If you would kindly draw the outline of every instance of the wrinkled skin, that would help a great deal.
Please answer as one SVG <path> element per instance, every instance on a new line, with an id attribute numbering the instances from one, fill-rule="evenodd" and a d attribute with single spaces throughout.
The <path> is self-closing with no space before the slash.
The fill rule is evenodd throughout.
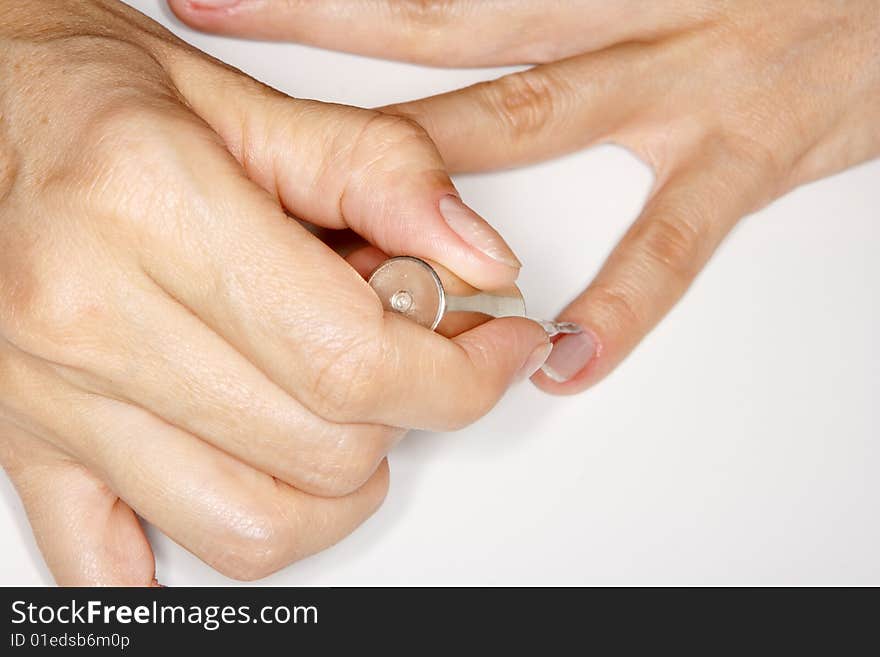
<path id="1" fill-rule="evenodd" d="M 142 516 L 209 564 L 233 578 L 256 579 L 342 539 L 379 506 L 388 488 L 387 450 L 411 427 L 451 430 L 485 414 L 515 377 L 532 374 L 551 348 L 543 331 L 527 319 L 497 320 L 450 340 L 385 313 L 362 277 L 383 254 L 410 253 L 437 260 L 477 286 L 509 285 L 519 266 L 497 233 L 457 201 L 442 160 L 421 127 L 377 112 L 287 98 L 182 43 L 158 25 L 117 1 L 0 0 L 0 460 L 19 492 L 46 562 L 59 584 L 148 585 L 155 582 L 155 560 L 137 517 Z M 371 245 L 345 261 L 287 213 L 322 227 L 352 229 Z M 457 230 L 440 216 L 444 200 L 459 209 Z M 460 234 L 482 241 L 478 250 Z"/>
<path id="2" fill-rule="evenodd" d="M 188 24 L 212 32 L 301 41 L 317 45 L 440 66 L 538 64 L 533 68 L 469 88 L 386 109 L 423 124 L 453 171 L 478 171 L 533 162 L 605 141 L 625 145 L 653 168 L 657 181 L 646 207 L 585 292 L 561 312 L 560 319 L 581 323 L 587 333 L 560 341 L 536 383 L 552 393 L 579 393 L 612 371 L 680 298 L 725 236 L 740 219 L 800 185 L 880 155 L 880 3 L 875 0 L 556 0 L 327 0 L 322 2 L 267 0 L 170 0 L 171 8 Z"/>

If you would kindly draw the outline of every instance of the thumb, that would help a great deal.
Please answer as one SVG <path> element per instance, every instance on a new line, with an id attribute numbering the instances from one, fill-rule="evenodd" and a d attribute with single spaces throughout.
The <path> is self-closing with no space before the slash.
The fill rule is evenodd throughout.
<path id="1" fill-rule="evenodd" d="M 90 473 L 59 451 L 35 437 L 13 430 L 3 435 L 3 465 L 21 498 L 38 545 L 58 585 L 65 586 L 155 586 L 155 564 L 152 551 L 137 517 L 131 509 Z"/>
<path id="2" fill-rule="evenodd" d="M 474 286 L 488 289 L 507 286 L 517 278 L 520 264 L 510 248 L 490 224 L 462 202 L 434 144 L 422 128 L 410 120 L 369 110 L 290 98 L 216 62 L 199 56 L 169 65 L 176 85 L 195 111 L 218 133 L 251 179 L 275 196 L 292 215 L 327 228 L 350 228 L 388 255 L 412 255 L 438 262 Z"/>

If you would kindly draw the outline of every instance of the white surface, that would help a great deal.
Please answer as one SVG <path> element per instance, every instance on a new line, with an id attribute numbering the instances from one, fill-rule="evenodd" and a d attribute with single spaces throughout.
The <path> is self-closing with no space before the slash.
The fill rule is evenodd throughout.
<path id="1" fill-rule="evenodd" d="M 590 392 L 573 398 L 550 398 L 527 384 L 515 390 L 482 422 L 454 435 L 413 434 L 392 456 L 392 489 L 386 504 L 368 523 L 340 545 L 264 581 L 273 585 L 548 584 L 838 584 L 880 583 L 880 348 L 880 257 L 880 161 L 798 191 L 742 224 L 721 250 L 684 301 L 612 377 Z M 639 208 L 651 181 L 646 169 L 622 150 L 602 148 L 529 169 L 459 179 L 464 197 L 499 227 L 526 264 L 521 281 L 533 312 L 550 316 L 583 287 Z M 499 72 L 430 70 L 287 45 L 237 41 L 196 34 L 175 22 L 156 0 L 131 2 L 194 44 L 293 95 L 371 106 L 445 90 L 495 75 Z M 0 523 L 3 540 L 0 583 L 50 583 L 11 488 L 4 478 Z M 160 581 L 171 585 L 232 583 L 154 531 Z"/>

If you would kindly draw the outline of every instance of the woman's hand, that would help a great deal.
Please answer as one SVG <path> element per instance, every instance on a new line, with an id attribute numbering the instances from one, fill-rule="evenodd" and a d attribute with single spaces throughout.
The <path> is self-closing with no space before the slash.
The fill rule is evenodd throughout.
<path id="1" fill-rule="evenodd" d="M 421 122 L 435 141 L 451 170 L 474 171 L 527 163 L 602 142 L 615 142 L 632 150 L 655 169 L 657 184 L 642 214 L 622 240 L 588 289 L 561 313 L 560 319 L 583 324 L 585 334 L 560 338 L 537 384 L 554 393 L 577 393 L 608 374 L 678 300 L 736 221 L 799 185 L 880 155 L 880 3 L 875 0 L 744 0 L 572 1 L 512 0 L 508 2 L 331 0 L 324 2 L 273 2 L 266 0 L 171 0 L 172 9 L 187 23 L 215 32 L 293 39 L 329 47 L 444 66 L 538 63 L 534 68 L 470 88 L 388 109 Z"/>
<path id="2" fill-rule="evenodd" d="M 499 236 L 459 202 L 439 156 L 422 130 L 406 120 L 364 110 L 290 99 L 199 53 L 121 2 L 0 1 L 0 458 L 21 495 L 40 546 L 59 584 L 149 584 L 154 578 L 153 556 L 135 514 L 142 516 L 214 567 L 235 578 L 255 579 L 343 538 L 379 506 L 389 484 L 385 455 L 408 427 L 447 429 L 464 425 L 487 411 L 517 375 L 532 374 L 550 349 L 539 325 L 518 319 L 493 321 L 450 341 L 395 316 L 387 316 L 362 276 L 286 212 L 323 227 L 351 228 L 384 253 L 411 253 L 439 261 L 480 286 L 502 285 L 516 278 L 518 263 Z"/>

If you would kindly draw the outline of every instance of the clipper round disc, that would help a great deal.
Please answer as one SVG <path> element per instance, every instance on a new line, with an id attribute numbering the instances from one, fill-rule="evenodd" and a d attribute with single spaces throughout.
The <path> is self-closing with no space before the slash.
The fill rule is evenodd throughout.
<path id="1" fill-rule="evenodd" d="M 378 295 L 385 310 L 397 313 L 431 330 L 435 329 L 442 319 L 445 311 L 446 303 L 443 286 L 437 274 L 429 264 L 417 258 L 405 256 L 388 259 L 374 271 L 369 280 L 370 285 Z"/>

